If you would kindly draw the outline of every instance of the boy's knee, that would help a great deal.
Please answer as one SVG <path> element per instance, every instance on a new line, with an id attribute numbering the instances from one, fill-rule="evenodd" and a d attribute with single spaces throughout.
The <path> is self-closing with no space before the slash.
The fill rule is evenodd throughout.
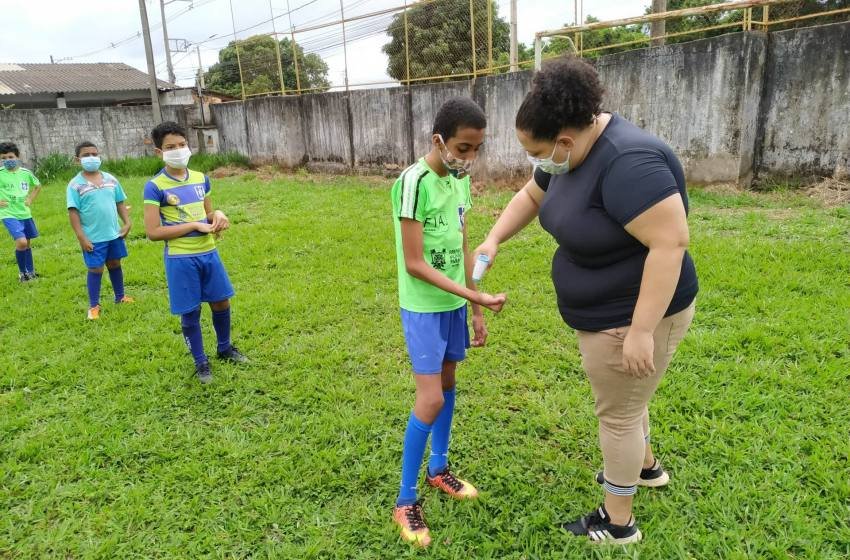
<path id="1" fill-rule="evenodd" d="M 193 327 L 199 325 L 200 321 L 200 316 L 201 312 L 199 307 L 194 310 L 181 315 L 181 325 L 184 327 Z"/>
<path id="2" fill-rule="evenodd" d="M 109 260 L 107 261 L 106 262 L 106 266 L 109 270 L 113 270 L 119 268 L 120 268 L 121 264 L 120 260 Z"/>
<path id="3" fill-rule="evenodd" d="M 423 395 L 418 400 L 422 411 L 435 418 L 439 413 L 443 407 L 444 403 L 444 398 L 442 394 L 437 394 L 433 395 Z"/>
<path id="4" fill-rule="evenodd" d="M 103 274 L 104 270 L 103 267 L 100 267 L 96 268 L 89 268 L 89 272 L 93 273 L 94 274 L 99 274 L 97 275 Z"/>
<path id="5" fill-rule="evenodd" d="M 19 239 L 15 239 L 15 244 L 16 250 L 23 251 L 29 248 L 29 241 L 25 238 L 17 238 Z"/>
<path id="6" fill-rule="evenodd" d="M 210 302 L 210 308 L 214 311 L 223 311 L 229 309 L 230 307 L 229 299 L 216 302 Z"/>

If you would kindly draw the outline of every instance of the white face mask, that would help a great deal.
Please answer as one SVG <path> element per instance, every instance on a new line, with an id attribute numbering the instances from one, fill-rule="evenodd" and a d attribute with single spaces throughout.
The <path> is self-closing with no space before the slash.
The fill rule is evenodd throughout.
<path id="1" fill-rule="evenodd" d="M 566 160 L 561 163 L 555 163 L 553 159 L 558 145 L 557 141 L 549 158 L 536 158 L 528 154 L 527 157 L 530 163 L 536 167 L 551 175 L 557 175 L 567 173 L 569 170 L 570 158 L 570 152 L 567 152 Z"/>
<path id="2" fill-rule="evenodd" d="M 163 161 L 170 167 L 177 169 L 183 169 L 187 167 L 190 158 L 192 154 L 191 150 L 187 147 L 179 148 L 162 152 Z"/>

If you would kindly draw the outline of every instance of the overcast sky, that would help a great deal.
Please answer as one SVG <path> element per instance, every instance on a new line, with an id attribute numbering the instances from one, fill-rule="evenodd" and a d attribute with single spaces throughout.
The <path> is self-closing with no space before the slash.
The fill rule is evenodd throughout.
<path id="1" fill-rule="evenodd" d="M 31 0 L 15 3 L 14 9 L 5 13 L 14 17 L 14 25 L 5 25 L 0 40 L 2 56 L 0 63 L 50 62 L 50 57 L 67 62 L 124 62 L 146 72 L 146 65 L 143 42 L 137 35 L 141 29 L 138 0 L 88 0 L 81 2 L 62 0 Z M 217 61 L 217 51 L 232 39 L 233 29 L 229 0 L 165 0 L 169 36 L 201 44 L 201 60 L 205 69 Z M 232 0 L 234 18 L 237 30 L 264 23 L 240 34 L 239 38 L 272 31 L 271 16 L 278 32 L 289 30 L 290 22 L 297 29 L 340 19 L 340 0 Z M 518 0 L 518 32 L 520 41 L 531 45 L 535 32 L 572 23 L 574 19 L 573 1 L 568 0 Z M 348 49 L 350 83 L 366 83 L 387 80 L 386 59 L 380 48 L 388 39 L 385 34 L 378 32 L 351 43 Z M 334 85 L 342 85 L 344 78 L 343 50 L 335 44 L 341 36 L 341 26 L 336 26 L 296 35 L 296 40 L 306 46 L 308 51 L 317 49 L 330 67 L 329 78 Z M 603 20 L 641 15 L 650 0 L 586 0 L 582 12 Z M 167 80 L 159 0 L 146 0 L 158 77 Z M 173 54 L 175 72 L 180 85 L 193 85 L 199 59 L 193 46 L 190 52 Z M 404 0 L 343 0 L 346 17 L 404 5 Z M 376 18 L 348 24 L 349 33 L 368 33 L 370 24 L 381 24 Z M 500 16 L 509 21 L 509 0 L 498 0 Z M 292 11 L 288 16 L 287 1 Z"/>

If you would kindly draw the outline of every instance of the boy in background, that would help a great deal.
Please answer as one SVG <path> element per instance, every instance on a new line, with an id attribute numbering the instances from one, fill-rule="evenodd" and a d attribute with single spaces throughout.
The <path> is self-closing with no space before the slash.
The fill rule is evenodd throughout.
<path id="1" fill-rule="evenodd" d="M 0 218 L 14 240 L 15 246 L 15 255 L 19 270 L 19 282 L 27 282 L 38 278 L 34 268 L 31 244 L 31 240 L 39 236 L 30 208 L 40 192 L 41 184 L 31 171 L 22 167 L 20 163 L 20 150 L 16 144 L 9 142 L 0 143 L 0 160 L 2 164 L 0 171 Z"/>
<path id="2" fill-rule="evenodd" d="M 71 225 L 82 249 L 84 262 L 88 268 L 87 283 L 89 301 L 88 320 L 97 320 L 100 315 L 100 296 L 104 264 L 108 270 L 116 303 L 131 303 L 135 301 L 125 294 L 121 260 L 128 255 L 125 239 L 132 225 L 125 201 L 126 196 L 118 180 L 110 174 L 100 171 L 101 161 L 97 148 L 92 142 L 84 141 L 75 148 L 75 161 L 82 166 L 82 171 L 71 180 L 67 188 L 67 206 Z M 119 227 L 118 216 L 124 226 Z"/>

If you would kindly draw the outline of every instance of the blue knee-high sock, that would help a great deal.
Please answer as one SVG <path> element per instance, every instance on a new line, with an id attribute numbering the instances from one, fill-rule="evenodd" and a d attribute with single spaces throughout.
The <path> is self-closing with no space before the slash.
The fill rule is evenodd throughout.
<path id="1" fill-rule="evenodd" d="M 15 255 L 19 270 L 22 274 L 27 272 L 26 265 L 26 250 L 17 250 L 16 248 Z"/>
<path id="2" fill-rule="evenodd" d="M 402 463 L 401 488 L 396 502 L 398 506 L 415 504 L 417 498 L 417 483 L 428 437 L 432 427 L 420 420 L 411 411 L 405 434 Z"/>
<path id="3" fill-rule="evenodd" d="M 181 318 L 182 332 L 186 343 L 193 357 L 196 365 L 207 361 L 207 357 L 204 352 L 203 345 L 203 340 L 200 322 L 200 318 L 201 312 L 199 307 L 193 311 L 183 314 Z"/>
<path id="4" fill-rule="evenodd" d="M 212 318 L 213 324 L 217 337 L 217 348 L 218 352 L 224 352 L 231 348 L 231 311 L 229 307 L 227 309 L 219 311 L 212 311 Z"/>
<path id="5" fill-rule="evenodd" d="M 113 269 L 108 269 L 110 280 L 113 287 L 115 303 L 119 302 L 124 296 L 124 286 L 123 271 L 120 265 Z"/>
<path id="6" fill-rule="evenodd" d="M 444 404 L 432 427 L 431 450 L 428 469 L 430 476 L 434 476 L 439 473 L 444 471 L 448 464 L 448 451 L 450 439 L 450 435 L 455 402 L 456 392 L 455 388 L 443 392 L 444 400 Z"/>
<path id="7" fill-rule="evenodd" d="M 30 273 L 34 273 L 34 266 L 32 252 L 31 248 L 25 249 L 25 261 L 26 271 Z"/>
<path id="8" fill-rule="evenodd" d="M 89 271 L 87 274 L 87 287 L 90 307 L 94 307 L 98 305 L 100 300 L 100 295 L 102 280 L 102 273 L 96 273 Z"/>

